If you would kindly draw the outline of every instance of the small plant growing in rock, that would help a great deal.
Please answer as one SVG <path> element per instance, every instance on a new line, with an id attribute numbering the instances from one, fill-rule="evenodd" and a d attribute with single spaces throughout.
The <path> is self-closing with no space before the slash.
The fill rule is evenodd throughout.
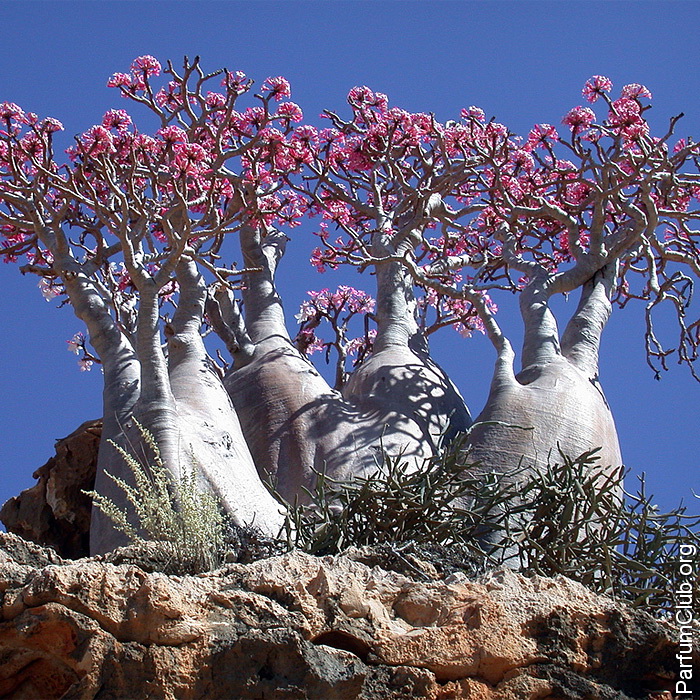
<path id="1" fill-rule="evenodd" d="M 384 454 L 375 471 L 366 477 L 357 476 L 347 481 L 336 481 L 319 472 L 313 492 L 307 490 L 308 504 L 295 503 L 290 506 L 282 534 L 289 548 L 299 548 L 313 554 L 323 555 L 336 553 L 349 546 L 413 543 L 419 545 L 457 546 L 463 549 L 470 561 L 479 562 L 485 559 L 494 566 L 502 562 L 497 547 L 488 552 L 481 544 L 479 536 L 486 529 L 498 529 L 504 518 L 510 493 L 498 485 L 495 474 L 485 478 L 470 475 L 458 458 L 460 444 L 455 444 L 453 448 L 417 465 L 401 456 Z"/>
<path id="2" fill-rule="evenodd" d="M 574 459 L 562 454 L 559 462 L 550 465 L 532 479 L 519 484 L 521 496 L 533 516 L 527 519 L 517 519 L 510 537 L 517 545 L 517 566 L 523 573 L 550 576 L 561 574 L 578 581 L 597 592 L 624 599 L 633 605 L 658 613 L 672 609 L 678 564 L 683 546 L 692 549 L 697 571 L 700 561 L 700 515 L 690 515 L 682 504 L 667 512 L 661 511 L 646 492 L 644 475 L 639 476 L 639 487 L 636 492 L 624 491 L 623 484 L 627 473 L 622 467 L 607 474 L 600 464 L 596 450 Z M 700 612 L 700 601 L 696 600 L 697 612 Z"/>
<path id="3" fill-rule="evenodd" d="M 283 533 L 287 547 L 322 555 L 337 553 L 348 547 L 371 545 L 402 552 L 410 545 L 414 553 L 429 557 L 438 569 L 455 569 L 455 559 L 461 557 L 461 569 L 470 577 L 504 563 L 526 575 L 565 576 L 583 583 L 594 591 L 620 598 L 659 615 L 673 606 L 674 575 L 682 545 L 692 545 L 700 564 L 700 516 L 690 516 L 682 505 L 666 514 L 657 508 L 646 493 L 643 476 L 637 494 L 623 491 L 624 469 L 604 470 L 594 450 L 573 459 L 565 455 L 534 475 L 519 467 L 506 476 L 491 474 L 470 475 L 470 471 L 458 457 L 459 445 L 415 469 L 402 456 L 385 456 L 374 474 L 339 483 L 319 473 L 314 491 L 307 491 L 309 503 L 291 505 Z"/>
<path id="4" fill-rule="evenodd" d="M 111 474 L 106 473 L 124 493 L 133 511 L 133 515 L 117 506 L 112 500 L 94 491 L 86 492 L 93 500 L 94 505 L 113 522 L 116 529 L 125 534 L 134 545 L 155 545 L 154 558 L 164 560 L 168 571 L 196 572 L 214 569 L 220 564 L 224 547 L 225 521 L 216 498 L 212 494 L 200 491 L 195 467 L 183 474 L 179 481 L 174 479 L 163 463 L 160 450 L 151 432 L 134 419 L 134 423 L 144 444 L 152 454 L 152 460 L 140 460 L 115 443 L 110 441 L 130 470 L 134 479 L 133 485 Z"/>

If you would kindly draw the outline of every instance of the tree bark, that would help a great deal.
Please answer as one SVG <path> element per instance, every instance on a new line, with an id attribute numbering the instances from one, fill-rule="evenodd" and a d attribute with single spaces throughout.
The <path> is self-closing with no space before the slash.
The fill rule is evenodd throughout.
<path id="1" fill-rule="evenodd" d="M 238 526 L 253 525 L 268 535 L 277 535 L 282 524 L 281 507 L 261 482 L 230 399 L 207 354 L 200 332 L 207 292 L 205 284 L 193 261 L 180 261 L 176 273 L 180 291 L 178 307 L 168 332 L 168 360 L 169 380 L 176 407 L 178 436 L 181 446 L 179 458 L 181 463 L 198 472 L 202 489 L 216 495 L 225 511 Z"/>
<path id="2" fill-rule="evenodd" d="M 123 443 L 123 432 L 132 414 L 140 395 L 140 368 L 135 350 L 115 322 L 104 300 L 92 281 L 80 271 L 77 263 L 66 259 L 56 263 L 75 314 L 87 326 L 89 341 L 101 361 L 104 375 L 103 396 L 103 425 L 98 456 L 95 486 L 97 492 L 118 503 L 123 502 L 124 494 L 106 473 L 131 481 L 130 471 L 109 441 Z M 127 543 L 126 536 L 116 530 L 109 519 L 97 508 L 93 507 L 90 531 L 90 548 L 92 553 L 101 553 Z"/>
<path id="3" fill-rule="evenodd" d="M 344 396 L 387 426 L 384 442 L 385 448 L 394 453 L 401 451 L 407 456 L 422 458 L 433 456 L 444 442 L 449 442 L 461 431 L 467 430 L 471 422 L 468 410 L 457 389 L 444 372 L 430 357 L 426 340 L 420 332 L 416 320 L 416 303 L 410 278 L 401 263 L 388 262 L 376 264 L 377 293 L 377 335 L 372 356 L 351 375 L 343 392 Z"/>
<path id="4" fill-rule="evenodd" d="M 202 489 L 214 493 L 235 522 L 240 525 L 254 525 L 269 535 L 277 534 L 282 523 L 281 507 L 269 493 L 260 480 L 227 393 L 208 359 L 199 331 L 202 322 L 206 288 L 193 262 L 181 262 L 176 271 L 181 290 L 179 306 L 169 330 L 167 361 L 161 347 L 158 291 L 154 285 L 140 290 L 136 349 L 132 346 L 115 322 L 107 305 L 92 281 L 81 272 L 77 264 L 66 258 L 60 270 L 72 305 L 77 316 L 87 324 L 90 342 L 102 362 L 104 377 L 103 405 L 104 423 L 98 459 L 95 490 L 129 513 L 132 507 L 108 473 L 133 485 L 133 476 L 112 442 L 146 463 L 152 463 L 153 455 L 143 448 L 139 434 L 132 424 L 133 417 L 153 434 L 166 467 L 176 482 L 193 467 L 199 475 Z M 103 553 L 127 543 L 127 539 L 98 508 L 93 508 L 90 547 L 93 554 Z"/>
<path id="5" fill-rule="evenodd" d="M 523 293 L 521 306 L 525 329 L 522 371 L 516 375 L 502 363 L 494 377 L 486 406 L 477 419 L 469 440 L 469 452 L 464 456 L 467 463 L 479 462 L 476 471 L 503 474 L 521 465 L 532 472 L 542 469 L 550 461 L 560 460 L 559 451 L 573 458 L 598 447 L 601 467 L 619 467 L 622 461 L 615 425 L 598 378 L 597 361 L 601 334 L 611 312 L 609 297 L 613 272 L 605 270 L 598 273 L 582 287 L 581 300 L 560 341 L 555 319 L 549 307 L 546 286 L 535 280 Z"/>
<path id="6" fill-rule="evenodd" d="M 241 239 L 245 267 L 256 270 L 244 276 L 245 325 L 241 324 L 227 290 L 219 289 L 211 303 L 209 314 L 217 332 L 226 341 L 234 359 L 234 365 L 226 376 L 224 382 L 240 420 L 241 427 L 259 473 L 288 502 L 308 500 L 303 488 L 313 489 L 318 471 L 340 480 L 376 466 L 377 446 L 381 437 L 381 428 L 335 391 L 292 343 L 286 328 L 282 303 L 274 283 L 276 267 L 284 252 L 284 237 L 275 232 L 264 238 L 251 229 L 243 229 Z"/>
<path id="7" fill-rule="evenodd" d="M 288 502 L 308 500 L 304 489 L 313 489 L 318 471 L 340 480 L 375 472 L 381 459 L 381 449 L 421 458 L 432 455 L 446 429 L 450 437 L 469 425 L 468 413 L 456 389 L 429 357 L 415 321 L 413 297 L 409 281 L 398 264 L 386 265 L 377 271 L 379 332 L 373 356 L 352 375 L 343 395 L 333 389 L 292 344 L 285 326 L 281 300 L 274 287 L 274 273 L 283 251 L 278 238 L 261 238 L 248 229 L 241 236 L 245 267 L 259 269 L 245 276 L 243 294 L 247 334 L 242 333 L 223 289 L 218 292 L 218 308 L 208 315 L 220 321 L 218 332 L 239 357 L 224 381 L 241 421 L 242 428 L 260 475 L 271 482 Z M 239 352 L 253 343 L 253 350 Z"/>

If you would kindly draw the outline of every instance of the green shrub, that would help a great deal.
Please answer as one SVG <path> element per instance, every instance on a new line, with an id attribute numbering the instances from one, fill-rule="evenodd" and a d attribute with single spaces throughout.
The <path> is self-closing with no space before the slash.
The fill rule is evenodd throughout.
<path id="1" fill-rule="evenodd" d="M 161 558 L 169 561 L 169 570 L 194 573 L 214 569 L 220 564 L 224 546 L 225 521 L 216 498 L 212 494 L 200 491 L 197 473 L 194 466 L 177 481 L 166 468 L 162 460 L 160 451 L 151 432 L 134 420 L 134 424 L 152 455 L 152 461 L 146 460 L 141 461 L 112 441 L 109 442 L 117 451 L 129 468 L 134 478 L 133 485 L 107 472 L 107 476 L 124 492 L 132 510 L 131 514 L 124 509 L 120 509 L 112 500 L 94 491 L 88 493 L 96 507 L 114 523 L 115 528 L 125 534 L 133 544 L 140 545 L 146 542 L 155 543 Z"/>
<path id="2" fill-rule="evenodd" d="M 520 467 L 505 475 L 478 475 L 462 463 L 459 443 L 441 455 L 423 462 L 417 469 L 405 458 L 386 456 L 373 474 L 339 483 L 319 473 L 314 491 L 307 491 L 308 503 L 291 505 L 282 535 L 288 549 L 299 548 L 314 554 L 334 554 L 352 545 L 390 545 L 397 551 L 412 543 L 423 551 L 458 552 L 468 576 L 504 563 L 524 574 L 563 575 L 581 582 L 595 591 L 626 600 L 633 605 L 658 613 L 671 609 L 681 544 L 695 545 L 696 564 L 700 564 L 700 516 L 688 516 L 683 506 L 663 514 L 646 495 L 643 476 L 637 494 L 623 491 L 625 470 L 603 470 L 593 450 L 574 459 L 564 456 L 535 475 Z"/>

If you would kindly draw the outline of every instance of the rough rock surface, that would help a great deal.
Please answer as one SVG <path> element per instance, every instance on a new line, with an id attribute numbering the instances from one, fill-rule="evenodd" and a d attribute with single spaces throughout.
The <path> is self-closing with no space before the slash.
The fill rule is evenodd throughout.
<path id="1" fill-rule="evenodd" d="M 68 436 L 56 442 L 56 454 L 33 474 L 39 483 L 6 502 L 0 511 L 0 519 L 8 531 L 36 543 L 52 547 L 64 557 L 76 558 L 88 555 L 91 502 L 81 491 L 93 489 L 97 456 L 101 433 L 101 420 L 92 420 L 84 423 Z"/>
<path id="2" fill-rule="evenodd" d="M 212 573 L 180 577 L 145 571 L 137 565 L 108 563 L 107 556 L 68 562 L 11 534 L 0 533 L 0 697 L 16 699 L 159 698 L 177 700 L 313 698 L 317 700 L 411 698 L 490 700 L 522 699 L 651 698 L 674 683 L 675 649 L 671 627 L 562 578 L 525 578 L 508 570 L 497 570 L 475 583 L 455 574 L 443 581 L 420 581 L 342 556 L 317 558 L 297 552 L 247 564 L 232 564 Z"/>

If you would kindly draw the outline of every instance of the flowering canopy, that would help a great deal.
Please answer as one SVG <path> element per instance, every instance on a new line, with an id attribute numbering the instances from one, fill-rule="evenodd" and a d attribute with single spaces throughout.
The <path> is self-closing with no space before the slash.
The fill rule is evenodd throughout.
<path id="1" fill-rule="evenodd" d="M 290 85 L 283 77 L 270 77 L 253 96 L 251 80 L 239 72 L 204 73 L 197 58 L 177 72 L 170 63 L 165 70 L 152 55 L 135 59 L 129 73 L 115 73 L 107 83 L 131 101 L 145 105 L 160 123 L 151 136 L 138 130 L 126 110 L 113 109 L 76 139 L 66 164 L 55 160 L 54 137 L 64 126 L 54 118 L 41 119 L 10 102 L 0 104 L 0 226 L 4 261 L 24 260 L 22 270 L 40 275 L 42 292 L 47 299 L 64 294 L 61 273 L 67 258 L 98 281 L 126 332 L 133 332 L 137 291 L 146 283 L 155 283 L 162 300 L 171 300 L 177 288 L 172 270 L 184 253 L 224 285 L 239 272 L 219 263 L 223 238 L 246 224 L 264 228 L 298 225 L 304 215 L 319 216 L 318 246 L 310 259 L 318 271 L 348 263 L 363 268 L 381 261 L 400 261 L 424 296 L 419 300 L 425 334 L 451 324 L 465 336 L 477 328 L 499 338 L 492 295 L 500 290 L 519 291 L 534 277 L 547 277 L 551 293 L 572 291 L 605 265 L 619 264 L 614 300 L 623 307 L 631 298 L 645 301 L 647 312 L 647 351 L 653 368 L 665 367 L 669 352 L 655 335 L 652 313 L 663 300 L 674 305 L 679 328 L 678 359 L 691 365 L 697 356 L 700 326 L 687 312 L 695 279 L 700 272 L 697 234 L 691 223 L 698 218 L 698 144 L 672 140 L 676 117 L 662 138 L 652 137 L 646 115 L 652 94 L 641 84 L 627 84 L 613 100 L 611 81 L 602 75 L 587 80 L 582 95 L 591 105 L 603 102 L 607 113 L 597 115 L 593 107 L 575 106 L 563 117 L 566 137 L 550 124 L 535 125 L 526 137 L 517 137 L 474 106 L 461 111 L 460 121 L 438 122 L 433 115 L 390 107 L 386 96 L 361 86 L 349 91 L 350 120 L 328 111 L 331 128 L 300 125 L 302 110 L 290 100 Z M 301 315 L 300 347 L 311 350 L 330 347 L 313 334 L 321 316 L 329 319 L 348 302 L 340 300 L 310 314 L 308 301 Z M 369 349 L 368 333 L 340 353 Z M 96 359 L 84 350 L 83 368 Z"/>
<path id="2" fill-rule="evenodd" d="M 376 470 L 376 450 L 386 446 L 409 459 L 430 457 L 472 423 L 459 391 L 431 357 L 425 337 L 450 324 L 464 336 L 483 330 L 499 352 L 491 393 L 468 439 L 472 457 L 484 468 L 501 473 L 524 459 L 535 471 L 555 444 L 572 455 L 602 446 L 606 466 L 622 464 L 614 424 L 597 377 L 598 344 L 613 304 L 641 300 L 646 306 L 648 363 L 658 372 L 673 352 L 692 369 L 700 344 L 700 320 L 692 318 L 692 290 L 700 272 L 699 144 L 672 137 L 678 116 L 660 138 L 652 136 L 647 116 L 651 94 L 643 85 L 629 84 L 613 99 L 611 80 L 595 75 L 582 89 L 588 104 L 575 106 L 562 117 L 563 128 L 538 123 L 522 138 L 474 107 L 462 109 L 459 120 L 441 123 L 432 115 L 393 108 L 385 95 L 360 86 L 349 92 L 350 116 L 327 112 L 328 128 L 307 125 L 284 77 L 269 77 L 255 93 L 252 81 L 238 71 L 203 72 L 198 58 L 178 69 L 141 55 L 126 73 L 114 73 L 107 84 L 151 113 L 152 133 L 141 130 L 125 109 L 113 109 L 73 141 L 64 163 L 53 151 L 63 124 L 52 118 L 40 119 L 11 102 L 0 103 L 0 256 L 39 276 L 45 298 L 64 297 L 88 328 L 67 342 L 83 370 L 100 361 L 104 371 L 104 425 L 96 488 L 109 497 L 110 475 L 120 466 L 110 445 L 129 446 L 132 417 L 150 430 L 173 477 L 195 468 L 204 488 L 218 495 L 236 523 L 254 522 L 272 534 L 280 522 L 279 506 L 260 481 L 274 476 L 291 502 L 312 490 L 320 468 L 344 479 Z M 375 275 L 376 298 L 349 286 L 310 292 L 297 318 L 302 326 L 293 345 L 274 278 L 291 230 L 308 218 L 318 222 L 311 264 L 320 272 L 346 264 Z M 525 327 L 521 373 L 514 373 L 512 346 L 499 327 L 497 306 L 517 294 Z M 680 336 L 674 348 L 665 347 L 654 332 L 654 313 L 664 301 L 674 309 Z M 548 300 L 578 288 L 582 297 L 561 338 Z M 204 327 L 219 334 L 235 361 L 223 371 L 211 362 L 200 335 Z M 335 390 L 331 388 L 302 355 L 322 350 L 337 355 Z M 106 551 L 119 543 L 99 517 L 92 525 L 93 551 Z M 239 238 L 243 270 L 226 261 L 226 239 Z M 183 453 L 183 444 L 198 456 L 196 465 Z M 319 329 L 323 321 L 331 325 L 331 340 Z M 232 293 L 241 289 L 243 314 Z M 363 318 L 363 334 L 352 334 Z"/>
<path id="3" fill-rule="evenodd" d="M 425 293 L 423 308 L 433 310 L 433 321 L 424 325 L 427 333 L 451 322 L 465 335 L 475 328 L 488 330 L 495 341 L 499 336 L 490 295 L 497 290 L 520 291 L 534 278 L 548 279 L 548 294 L 573 291 L 606 265 L 619 264 L 614 297 L 621 307 L 633 298 L 645 301 L 647 312 L 647 350 L 653 368 L 664 367 L 669 352 L 655 336 L 652 313 L 661 301 L 670 301 L 675 307 L 680 336 L 676 349 L 679 360 L 690 364 L 697 358 L 700 324 L 686 319 L 694 281 L 699 276 L 698 233 L 690 227 L 700 216 L 699 145 L 683 140 L 672 142 L 677 116 L 661 139 L 651 136 L 646 114 L 651 94 L 642 84 L 624 85 L 618 99 L 611 99 L 612 82 L 596 75 L 584 85 L 583 95 L 591 104 L 601 99 L 608 111 L 599 117 L 591 107 L 575 106 L 561 120 L 569 133 L 566 137 L 550 124 L 536 124 L 525 138 L 517 137 L 474 107 L 463 110 L 460 121 L 441 124 L 431 115 L 410 113 L 388 106 L 386 96 L 358 87 L 347 96 L 353 113 L 348 121 L 328 112 L 334 128 L 320 131 L 314 140 L 318 156 L 310 165 L 303 190 L 311 203 L 310 211 L 323 217 L 317 233 L 321 242 L 310 260 L 319 271 L 348 263 L 362 268 L 383 258 L 402 263 Z M 379 251 L 373 243 L 380 239 L 394 248 Z"/>
<path id="4" fill-rule="evenodd" d="M 27 260 L 22 270 L 41 275 L 42 291 L 47 298 L 64 294 L 60 275 L 67 260 L 98 281 L 104 296 L 108 297 L 124 331 L 133 330 L 135 294 L 147 284 L 155 284 L 163 298 L 169 299 L 176 287 L 172 276 L 177 261 L 186 254 L 223 283 L 238 272 L 218 265 L 218 255 L 224 236 L 238 229 L 244 221 L 266 226 L 281 220 L 294 226 L 299 215 L 281 189 L 281 175 L 299 168 L 304 159 L 304 129 L 294 126 L 302 117 L 299 107 L 283 99 L 289 96 L 289 84 L 281 77 L 268 78 L 250 106 L 238 107 L 241 98 L 251 92 L 252 82 L 242 74 L 219 71 L 205 75 L 198 61 L 186 62 L 180 74 L 169 64 L 164 73 L 171 79 L 161 88 L 154 84 L 162 71 L 160 63 L 149 55 L 135 59 L 129 73 L 115 73 L 107 84 L 120 90 L 124 97 L 147 107 L 157 118 L 161 126 L 151 135 L 139 131 L 126 111 L 116 108 L 105 113 L 101 124 L 88 128 L 68 150 L 69 162 L 61 165 L 54 157 L 53 135 L 64 128 L 56 119 L 40 120 L 11 103 L 0 104 L 0 229 L 4 237 L 2 255 L 6 261 Z M 57 255 L 63 258 L 62 265 L 55 265 Z"/>

